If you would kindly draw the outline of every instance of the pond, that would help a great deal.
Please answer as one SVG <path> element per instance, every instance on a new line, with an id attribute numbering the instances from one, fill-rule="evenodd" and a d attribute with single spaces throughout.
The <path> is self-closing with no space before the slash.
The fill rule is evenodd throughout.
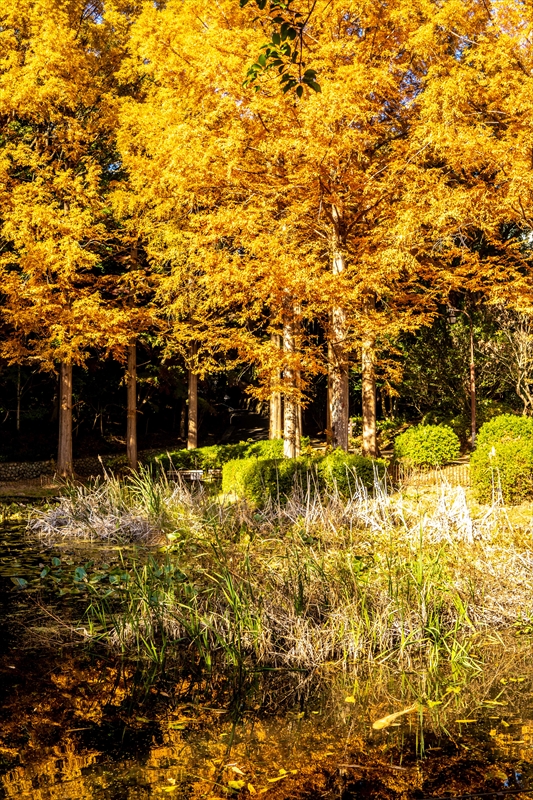
<path id="1" fill-rule="evenodd" d="M 528 640 L 510 650 L 498 635 L 484 647 L 484 669 L 446 673 L 396 672 L 389 665 L 371 667 L 356 677 L 332 664 L 317 673 L 273 671 L 237 676 L 207 674 L 199 670 L 154 669 L 149 663 L 114 657 L 101 648 L 70 640 L 61 629 L 60 605 L 79 601 L 20 589 L 16 579 L 33 574 L 53 558 L 77 557 L 71 547 L 51 548 L 27 538 L 21 526 L 7 525 L 1 530 L 0 599 L 2 605 L 1 658 L 0 797 L 41 800 L 78 799 L 118 800 L 166 797 L 208 798 L 264 796 L 279 798 L 409 798 L 462 796 L 469 793 L 514 792 L 533 786 L 533 671 Z"/>

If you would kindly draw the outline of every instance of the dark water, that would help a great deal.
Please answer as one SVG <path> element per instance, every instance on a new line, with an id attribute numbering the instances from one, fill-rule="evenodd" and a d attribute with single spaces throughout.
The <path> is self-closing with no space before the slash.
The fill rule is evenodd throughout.
<path id="1" fill-rule="evenodd" d="M 41 596 L 30 587 L 21 591 L 12 579 L 35 573 L 54 556 L 68 557 L 68 548 L 54 551 L 26 538 L 21 527 L 9 526 L 0 530 L 0 600 L 1 606 L 0 673 L 0 798 L 117 800 L 172 797 L 187 798 L 261 797 L 292 798 L 401 798 L 458 796 L 471 792 L 507 791 L 533 787 L 533 667 L 527 642 L 511 650 L 496 641 L 487 651 L 483 672 L 451 675 L 397 674 L 379 667 L 357 680 L 332 667 L 315 676 L 276 675 L 247 678 L 239 684 L 229 679 L 208 679 L 200 673 L 151 675 L 148 665 L 126 663 L 77 643 L 70 644 L 61 625 L 61 604 L 74 601 Z M 380 730 L 373 729 L 373 722 L 411 706 L 418 697 L 425 697 L 424 706 L 396 718 Z"/>

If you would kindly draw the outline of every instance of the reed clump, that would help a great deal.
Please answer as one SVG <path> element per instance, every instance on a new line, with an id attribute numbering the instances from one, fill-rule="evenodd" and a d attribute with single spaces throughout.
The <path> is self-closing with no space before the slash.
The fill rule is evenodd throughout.
<path id="1" fill-rule="evenodd" d="M 526 630 L 533 611 L 533 554 L 530 528 L 514 528 L 498 505 L 472 515 L 464 490 L 444 488 L 422 503 L 391 492 L 378 480 L 372 493 L 356 482 L 347 498 L 336 492 L 320 493 L 312 481 L 296 485 L 284 503 L 269 500 L 260 510 L 244 502 L 230 502 L 201 487 L 193 489 L 144 472 L 123 483 L 112 476 L 91 486 L 74 489 L 54 509 L 32 514 L 30 530 L 54 541 L 80 536 L 98 543 L 137 541 L 139 547 L 122 551 L 110 565 L 95 559 L 62 574 L 62 592 L 84 596 L 86 612 L 72 628 L 86 639 L 98 641 L 121 653 L 147 657 L 160 664 L 170 658 L 198 661 L 210 669 L 268 670 L 272 669 L 313 670 L 333 665 L 352 670 L 370 662 L 396 665 L 401 669 L 442 667 L 443 663 L 474 668 L 479 661 L 483 637 L 500 630 Z M 39 580 L 53 579 L 53 569 Z"/>

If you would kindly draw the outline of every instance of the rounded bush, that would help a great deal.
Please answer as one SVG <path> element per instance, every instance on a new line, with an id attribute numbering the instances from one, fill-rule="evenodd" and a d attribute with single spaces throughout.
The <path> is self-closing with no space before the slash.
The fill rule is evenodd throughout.
<path id="1" fill-rule="evenodd" d="M 416 466 L 441 466 L 457 458 L 460 453 L 460 441 L 455 432 L 448 425 L 418 425 L 408 429 L 397 437 L 394 444 L 394 451 L 396 458 L 409 465 Z"/>
<path id="2" fill-rule="evenodd" d="M 232 460 L 225 463 L 222 470 L 222 491 L 227 494 L 233 494 L 241 498 L 246 498 L 259 505 L 270 497 L 283 499 L 291 492 L 297 475 L 304 477 L 306 472 L 309 468 L 309 460 L 304 457 L 293 459 L 264 459 L 253 457 Z"/>
<path id="3" fill-rule="evenodd" d="M 533 438 L 508 438 L 494 442 L 482 442 L 473 454 L 470 461 L 471 485 L 478 500 L 484 503 L 490 503 L 499 496 L 500 489 L 505 504 L 517 504 L 526 500 L 533 498 Z"/>
<path id="4" fill-rule="evenodd" d="M 482 426 L 478 434 L 476 443 L 478 447 L 487 444 L 492 444 L 503 441 L 510 441 L 520 439 L 529 439 L 533 441 L 533 418 L 508 414 L 503 414 L 493 418 Z"/>
<path id="5" fill-rule="evenodd" d="M 336 449 L 317 462 L 317 469 L 322 484 L 329 490 L 335 489 L 345 496 L 352 494 L 358 480 L 369 490 L 374 487 L 376 473 L 379 478 L 383 477 L 386 468 L 384 460 L 375 460 L 358 455 L 347 453 L 340 449 Z"/>
<path id="6" fill-rule="evenodd" d="M 471 459 L 471 484 L 476 497 L 480 502 L 489 503 L 501 494 L 505 503 L 514 504 L 533 498 L 533 418 L 508 414 L 502 414 L 485 423 L 479 431 L 476 450 Z"/>

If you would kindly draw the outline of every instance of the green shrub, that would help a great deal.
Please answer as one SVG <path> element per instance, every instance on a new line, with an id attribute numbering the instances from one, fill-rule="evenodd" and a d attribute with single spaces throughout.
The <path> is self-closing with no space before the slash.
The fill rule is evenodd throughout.
<path id="1" fill-rule="evenodd" d="M 246 498 L 260 505 L 269 497 L 282 498 L 289 494 L 293 487 L 296 476 L 304 477 L 310 465 L 309 459 L 302 457 L 295 459 L 266 459 L 251 457 L 225 462 L 222 471 L 222 491 L 227 494 L 234 494 L 242 498 Z"/>
<path id="2" fill-rule="evenodd" d="M 504 414 L 495 417 L 482 426 L 477 437 L 477 447 L 487 444 L 494 444 L 498 442 L 515 440 L 520 439 L 528 439 L 533 441 L 533 418 L 508 414 Z"/>
<path id="3" fill-rule="evenodd" d="M 271 459 L 282 458 L 283 456 L 283 439 L 273 439 L 271 440 L 262 440 L 249 444 L 246 449 L 245 457 L 251 457 Z"/>
<path id="4" fill-rule="evenodd" d="M 476 450 L 471 459 L 471 482 L 476 498 L 481 502 L 491 503 L 495 493 L 501 489 L 504 502 L 508 504 L 516 504 L 533 497 L 533 419 L 511 414 L 502 414 L 485 423 L 479 431 Z"/>
<path id="5" fill-rule="evenodd" d="M 342 450 L 338 449 L 333 451 L 317 462 L 317 469 L 323 486 L 330 490 L 337 489 L 342 495 L 350 495 L 353 491 L 356 484 L 356 479 L 360 480 L 366 488 L 371 489 L 374 485 L 376 471 L 379 477 L 383 477 L 386 468 L 384 460 L 375 460 L 358 455 L 346 453 Z"/>
<path id="6" fill-rule="evenodd" d="M 245 457 L 249 442 L 241 442 L 237 444 L 219 445 L 208 446 L 191 450 L 184 449 L 162 453 L 149 460 L 165 470 L 174 469 L 179 470 L 200 469 L 204 470 L 221 468 L 223 464 L 232 459 Z"/>
<path id="7" fill-rule="evenodd" d="M 471 458 L 470 464 L 471 476 L 471 484 L 476 497 L 480 502 L 489 503 L 493 500 L 494 492 L 498 492 L 500 487 L 505 504 L 516 504 L 533 497 L 533 438 L 513 438 L 509 437 L 500 441 L 490 442 L 482 442 L 476 449 Z"/>
<path id="8" fill-rule="evenodd" d="M 148 461 L 167 471 L 172 468 L 176 470 L 183 470 L 200 469 L 205 470 L 222 468 L 225 463 L 231 460 L 252 457 L 264 459 L 274 459 L 283 457 L 283 440 L 279 439 L 267 440 L 240 442 L 236 444 L 216 445 L 203 447 L 192 450 L 184 449 L 162 453 L 151 457 Z M 309 437 L 301 437 L 301 450 L 309 446 Z"/>
<path id="9" fill-rule="evenodd" d="M 410 428 L 396 438 L 394 445 L 394 451 L 396 458 L 412 466 L 439 466 L 457 458 L 460 453 L 460 442 L 458 437 L 451 428 L 445 425 L 419 425 Z"/>

